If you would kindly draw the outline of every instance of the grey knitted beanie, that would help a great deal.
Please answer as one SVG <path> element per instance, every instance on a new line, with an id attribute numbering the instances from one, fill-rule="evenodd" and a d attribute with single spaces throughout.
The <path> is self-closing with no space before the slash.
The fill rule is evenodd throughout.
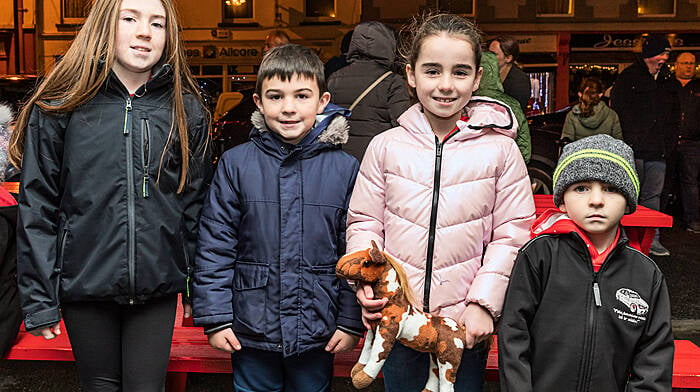
<path id="1" fill-rule="evenodd" d="M 565 146 L 554 173 L 554 194 L 553 199 L 556 206 L 563 204 L 563 195 L 570 185 L 578 182 L 595 180 L 615 186 L 626 199 L 630 214 L 636 210 L 640 187 L 639 181 L 635 168 L 634 158 L 632 149 L 622 141 L 605 134 L 600 134 L 581 139 Z"/>

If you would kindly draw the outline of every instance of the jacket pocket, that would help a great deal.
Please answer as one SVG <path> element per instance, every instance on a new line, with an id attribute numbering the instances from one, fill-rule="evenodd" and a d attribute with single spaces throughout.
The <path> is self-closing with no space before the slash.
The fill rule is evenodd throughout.
<path id="1" fill-rule="evenodd" d="M 264 264 L 237 262 L 235 267 L 235 271 L 233 281 L 233 311 L 234 315 L 233 330 L 238 333 L 249 335 L 264 335 L 265 327 L 266 303 L 266 288 L 268 280 L 269 266 Z"/>
<path id="2" fill-rule="evenodd" d="M 313 310 L 316 316 L 311 321 L 311 338 L 325 338 L 332 334 L 336 328 L 336 320 L 338 312 L 338 301 L 340 286 L 340 282 L 335 272 L 335 264 L 326 266 L 317 266 L 311 267 L 314 282 L 313 287 Z"/>

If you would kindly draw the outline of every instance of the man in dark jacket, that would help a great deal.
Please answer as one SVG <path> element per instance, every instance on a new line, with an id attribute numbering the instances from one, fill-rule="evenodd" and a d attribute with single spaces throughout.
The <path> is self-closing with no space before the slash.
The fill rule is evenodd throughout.
<path id="1" fill-rule="evenodd" d="M 675 65 L 675 77 L 679 83 L 678 88 L 681 117 L 681 121 L 677 143 L 677 147 L 680 170 L 681 195 L 685 222 L 687 230 L 694 233 L 700 233 L 700 223 L 698 174 L 700 174 L 700 79 L 695 78 L 696 57 L 691 53 L 685 52 L 678 55 Z"/>
<path id="2" fill-rule="evenodd" d="M 366 22 L 358 25 L 354 30 L 347 56 L 349 65 L 333 73 L 328 80 L 328 90 L 331 94 L 332 102 L 348 109 L 362 93 L 375 81 L 390 70 L 395 59 L 396 41 L 393 30 L 378 22 Z M 377 134 L 398 125 L 397 119 L 411 104 L 405 81 L 400 75 L 392 72 L 366 95 L 353 110 L 349 121 L 350 127 L 349 140 L 342 149 L 361 161 L 371 138 Z"/>
<path id="3" fill-rule="evenodd" d="M 642 51 L 642 56 L 620 73 L 614 85 L 611 95 L 611 107 L 618 113 L 625 141 L 633 148 L 636 166 L 641 184 L 641 192 L 639 198 L 639 204 L 655 210 L 660 210 L 660 200 L 664 184 L 666 169 L 666 150 L 677 131 L 680 118 L 674 80 L 666 64 L 671 49 L 668 40 L 663 35 L 651 35 L 644 40 Z M 667 256 L 671 253 L 658 241 L 658 230 L 649 253 L 658 256 Z"/>

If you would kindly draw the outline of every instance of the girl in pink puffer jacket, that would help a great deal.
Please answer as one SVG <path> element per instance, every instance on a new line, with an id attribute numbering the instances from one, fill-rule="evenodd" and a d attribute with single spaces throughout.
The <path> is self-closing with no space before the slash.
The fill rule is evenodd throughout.
<path id="1" fill-rule="evenodd" d="M 362 162 L 348 210 L 347 252 L 369 248 L 371 239 L 402 264 L 415 298 L 422 300 L 422 309 L 435 315 L 447 316 L 464 323 L 467 329 L 467 346 L 457 376 L 456 391 L 481 391 L 487 350 L 478 343 L 489 338 L 500 315 L 503 300 L 517 251 L 529 239 L 529 229 L 535 210 L 527 169 L 514 140 L 517 130 L 515 117 L 506 105 L 493 99 L 472 96 L 480 82 L 481 37 L 473 24 L 464 18 L 448 14 L 436 14 L 414 22 L 411 29 L 413 36 L 408 49 L 403 51 L 408 82 L 419 102 L 407 110 L 398 120 L 400 126 L 381 133 L 372 140 Z M 383 367 L 386 391 L 419 391 L 426 384 L 429 356 L 396 344 Z M 365 286 L 356 291 L 365 319 L 375 319 L 386 300 L 374 300 L 370 286 Z"/>

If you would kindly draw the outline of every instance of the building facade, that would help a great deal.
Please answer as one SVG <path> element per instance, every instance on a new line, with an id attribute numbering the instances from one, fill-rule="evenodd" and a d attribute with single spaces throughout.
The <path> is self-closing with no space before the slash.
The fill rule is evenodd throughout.
<path id="1" fill-rule="evenodd" d="M 512 36 L 519 40 L 521 52 L 520 62 L 533 81 L 532 102 L 540 105 L 543 111 L 549 112 L 566 106 L 576 100 L 576 90 L 582 78 L 589 76 L 598 76 L 609 86 L 621 70 L 632 62 L 641 50 L 642 36 L 649 33 L 662 33 L 667 35 L 674 51 L 700 51 L 700 0 L 694 0 L 406 0 L 411 4 L 404 7 L 392 7 L 392 0 L 363 0 L 362 20 L 378 20 L 400 26 L 413 15 L 415 10 L 430 9 L 441 9 L 466 15 L 476 20 L 486 39 L 501 35 Z"/>
<path id="2" fill-rule="evenodd" d="M 36 59 L 34 46 L 36 41 L 35 18 L 35 0 L 2 0 L 0 4 L 0 75 L 36 74 Z"/>
<path id="3" fill-rule="evenodd" d="M 475 19 L 487 38 L 509 34 L 520 40 L 522 53 L 520 62 L 533 79 L 533 102 L 547 112 L 565 106 L 575 97 L 575 90 L 582 76 L 596 75 L 608 83 L 639 53 L 641 38 L 648 33 L 667 33 L 674 50 L 697 51 L 700 47 L 700 0 L 405 0 L 399 3 L 390 0 L 176 0 L 182 23 L 182 32 L 190 65 L 198 78 L 206 81 L 218 91 L 235 91 L 241 83 L 252 83 L 261 59 L 261 50 L 265 36 L 273 30 L 280 29 L 286 32 L 294 42 L 311 47 L 325 60 L 339 53 L 339 46 L 343 35 L 361 21 L 379 20 L 398 29 L 417 13 L 429 9 L 440 9 L 462 14 Z M 12 0 L 25 2 L 24 34 L 32 33 L 31 44 L 24 42 L 24 57 L 27 64 L 34 62 L 39 71 L 50 68 L 67 48 L 92 0 Z M 0 73 L 11 73 L 12 32 L 17 30 L 6 10 L 6 0 L 0 6 L 0 46 L 0 69 Z"/>

